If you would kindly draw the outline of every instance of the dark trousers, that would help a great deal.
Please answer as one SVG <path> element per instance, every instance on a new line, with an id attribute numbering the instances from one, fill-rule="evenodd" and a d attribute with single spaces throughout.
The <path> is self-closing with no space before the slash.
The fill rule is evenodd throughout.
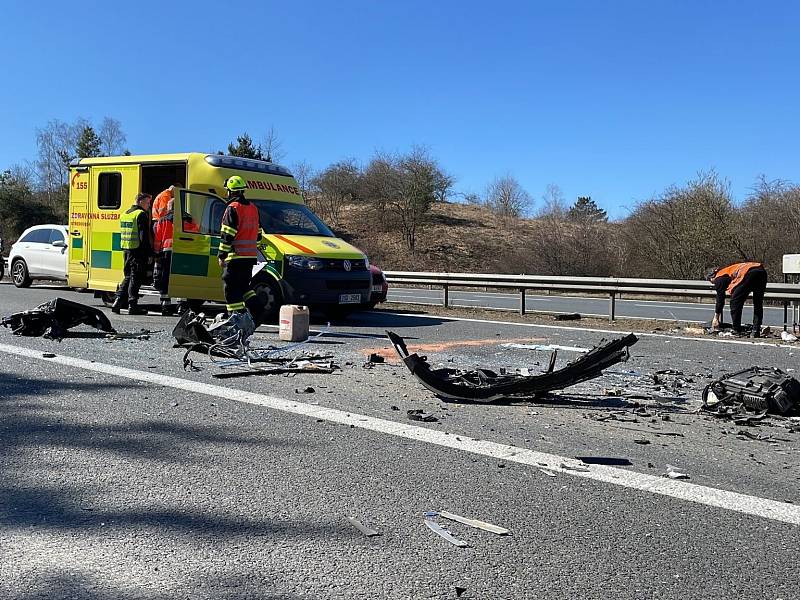
<path id="1" fill-rule="evenodd" d="M 245 303 L 256 297 L 251 287 L 252 270 L 256 263 L 256 259 L 237 258 L 229 261 L 224 264 L 222 275 L 223 287 L 224 294 L 227 312 L 244 311 L 246 307 Z"/>
<path id="2" fill-rule="evenodd" d="M 156 282 L 156 288 L 160 293 L 162 300 L 169 300 L 169 296 L 168 291 L 171 267 L 172 253 L 171 251 L 166 251 L 160 254 L 160 267 L 158 280 Z"/>
<path id="3" fill-rule="evenodd" d="M 125 303 L 138 304 L 139 290 L 146 276 L 148 264 L 148 254 L 135 251 L 126 250 L 124 253 L 124 266 L 123 270 L 124 276 L 117 289 L 117 297 L 122 299 Z"/>
<path id="4" fill-rule="evenodd" d="M 761 268 L 755 268 L 748 271 L 739 285 L 736 286 L 731 294 L 730 309 L 733 328 L 737 330 L 741 329 L 741 322 L 743 306 L 748 296 L 752 293 L 753 309 L 753 324 L 755 328 L 759 328 L 763 320 L 763 300 L 767 282 L 767 273 L 765 269 Z"/>

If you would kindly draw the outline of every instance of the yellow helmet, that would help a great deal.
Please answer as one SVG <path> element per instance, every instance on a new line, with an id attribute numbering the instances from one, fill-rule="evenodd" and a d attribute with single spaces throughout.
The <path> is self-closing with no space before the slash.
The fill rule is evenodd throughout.
<path id="1" fill-rule="evenodd" d="M 235 175 L 228 178 L 225 183 L 225 188 L 230 191 L 242 191 L 247 189 L 247 185 L 244 179 L 241 176 Z"/>

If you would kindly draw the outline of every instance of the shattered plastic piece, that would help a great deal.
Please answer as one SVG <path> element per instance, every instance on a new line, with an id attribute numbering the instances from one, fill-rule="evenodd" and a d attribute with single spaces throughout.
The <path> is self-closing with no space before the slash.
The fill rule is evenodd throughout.
<path id="1" fill-rule="evenodd" d="M 557 477 L 556 473 L 553 472 L 546 469 L 541 468 L 537 469 L 542 473 L 550 477 Z"/>
<path id="2" fill-rule="evenodd" d="M 629 459 L 625 458 L 594 456 L 587 456 L 585 457 L 576 457 L 576 459 L 586 464 L 593 464 L 615 466 L 630 466 L 633 464 Z"/>
<path id="3" fill-rule="evenodd" d="M 648 445 L 651 443 L 650 440 L 644 439 L 633 439 L 634 443 L 641 445 Z"/>
<path id="4" fill-rule="evenodd" d="M 467 588 L 456 586 L 455 587 L 456 598 L 460 598 L 467 590 Z"/>
<path id="5" fill-rule="evenodd" d="M 782 331 L 781 334 L 781 339 L 785 342 L 795 342 L 798 340 L 797 336 L 796 336 L 791 333 L 787 331 Z"/>
<path id="6" fill-rule="evenodd" d="M 423 385 L 443 399 L 468 401 L 487 402 L 516 397 L 529 397 L 568 387 L 600 376 L 605 369 L 628 358 L 628 348 L 639 340 L 633 333 L 596 347 L 560 369 L 537 375 L 527 376 L 516 374 L 500 375 L 488 369 L 462 370 L 445 368 L 441 369 L 432 369 L 426 358 L 409 352 L 403 338 L 387 330 L 387 335 L 404 364 Z"/>
<path id="7" fill-rule="evenodd" d="M 511 530 L 482 521 L 465 517 L 445 511 L 439 511 L 438 515 L 446 519 L 454 521 L 479 529 L 500 535 L 509 535 Z"/>
<path id="8" fill-rule="evenodd" d="M 368 527 L 364 526 L 360 521 L 353 517 L 347 517 L 347 520 L 363 534 L 368 537 L 377 536 L 381 534 L 377 531 Z"/>
<path id="9" fill-rule="evenodd" d="M 667 470 L 665 475 L 671 479 L 690 479 L 689 475 L 684 473 L 680 471 L 675 467 L 671 465 L 667 465 Z"/>
<path id="10" fill-rule="evenodd" d="M 587 467 L 582 465 L 569 465 L 565 463 L 561 463 L 560 468 L 573 471 L 580 472 L 588 472 L 591 470 Z"/>
<path id="11" fill-rule="evenodd" d="M 308 386 L 303 389 L 299 389 L 299 388 L 295 389 L 295 393 L 313 394 L 316 390 L 312 386 Z"/>
<path id="12" fill-rule="evenodd" d="M 702 394 L 703 408 L 722 416 L 723 411 L 727 416 L 726 406 L 741 404 L 751 410 L 784 415 L 800 404 L 800 382 L 777 368 L 752 367 L 723 377 L 705 387 Z"/>
<path id="13" fill-rule="evenodd" d="M 46 352 L 42 354 L 43 359 L 44 358 L 55 358 L 57 354 Z"/>
<path id="14" fill-rule="evenodd" d="M 381 355 L 376 353 L 373 353 L 369 355 L 368 360 L 369 363 L 377 364 L 381 364 L 385 362 L 385 358 Z"/>
<path id="15" fill-rule="evenodd" d="M 424 521 L 425 525 L 432 531 L 450 543 L 458 547 L 465 548 L 469 547 L 468 543 L 455 537 L 445 528 L 431 518 L 435 513 L 431 515 L 426 514 Z"/>
<path id="16" fill-rule="evenodd" d="M 438 422 L 439 419 L 433 415 L 427 413 L 420 409 L 411 409 L 407 411 L 407 415 L 409 419 L 414 421 L 429 422 Z"/>
<path id="17" fill-rule="evenodd" d="M 65 336 L 67 330 L 81 324 L 87 325 L 108 333 L 115 333 L 115 330 L 104 313 L 98 309 L 75 302 L 61 298 L 57 298 L 42 304 L 31 310 L 15 313 L 2 318 L 1 324 L 5 327 L 10 327 L 14 335 L 39 337 L 38 336 L 59 340 Z"/>
<path id="18" fill-rule="evenodd" d="M 554 320 L 558 321 L 577 320 L 581 320 L 581 314 L 577 313 L 566 313 L 564 314 L 558 314 L 554 315 Z"/>

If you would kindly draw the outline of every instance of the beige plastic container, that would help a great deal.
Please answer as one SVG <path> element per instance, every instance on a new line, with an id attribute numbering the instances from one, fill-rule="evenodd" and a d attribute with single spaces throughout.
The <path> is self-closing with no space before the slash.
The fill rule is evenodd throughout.
<path id="1" fill-rule="evenodd" d="M 308 338 L 309 330 L 309 310 L 307 306 L 291 305 L 283 305 L 280 310 L 279 315 L 279 340 L 294 342 L 304 341 Z"/>

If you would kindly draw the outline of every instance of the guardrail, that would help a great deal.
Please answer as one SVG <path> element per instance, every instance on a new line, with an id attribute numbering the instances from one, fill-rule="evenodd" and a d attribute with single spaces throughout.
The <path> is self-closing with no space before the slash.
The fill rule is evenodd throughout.
<path id="1" fill-rule="evenodd" d="M 590 293 L 608 295 L 609 301 L 608 319 L 614 322 L 617 297 L 623 293 L 685 297 L 714 297 L 716 293 L 707 280 L 679 280 L 601 277 L 577 277 L 489 274 L 385 271 L 388 283 L 399 284 L 442 286 L 444 307 L 449 306 L 449 288 L 454 287 L 487 287 L 519 290 L 520 296 L 519 313 L 524 315 L 526 311 L 526 290 L 539 290 Z M 800 284 L 780 283 L 768 283 L 765 295 L 766 299 L 782 301 L 784 306 L 784 328 L 787 324 L 789 304 L 800 305 Z"/>

